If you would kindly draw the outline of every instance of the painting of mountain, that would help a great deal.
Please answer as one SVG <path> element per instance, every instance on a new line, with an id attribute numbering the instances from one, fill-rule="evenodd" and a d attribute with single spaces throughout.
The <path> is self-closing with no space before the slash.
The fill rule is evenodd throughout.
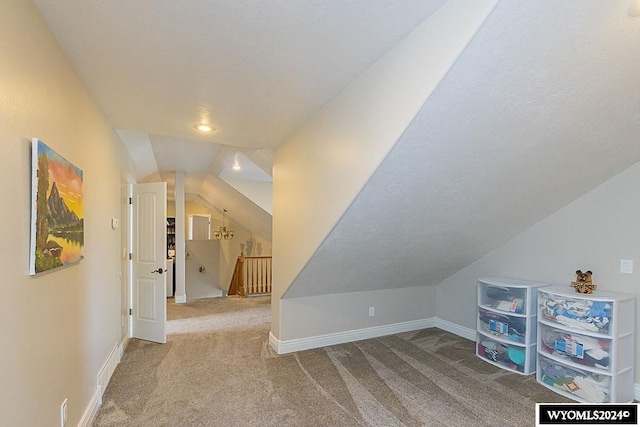
<path id="1" fill-rule="evenodd" d="M 31 275 L 79 262 L 84 256 L 83 172 L 59 154 L 35 137 L 32 142 L 32 193 L 31 226 L 31 247 L 29 271 Z"/>

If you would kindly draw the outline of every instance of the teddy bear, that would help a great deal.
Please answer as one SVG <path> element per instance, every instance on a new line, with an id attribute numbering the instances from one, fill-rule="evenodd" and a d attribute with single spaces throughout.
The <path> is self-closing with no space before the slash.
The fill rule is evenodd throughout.
<path id="1" fill-rule="evenodd" d="M 592 282 L 592 271 L 587 271 L 583 273 L 581 270 L 576 270 L 576 277 L 577 275 L 576 281 L 572 282 L 571 285 L 575 289 L 577 293 L 592 294 L 597 287 L 597 285 Z"/>

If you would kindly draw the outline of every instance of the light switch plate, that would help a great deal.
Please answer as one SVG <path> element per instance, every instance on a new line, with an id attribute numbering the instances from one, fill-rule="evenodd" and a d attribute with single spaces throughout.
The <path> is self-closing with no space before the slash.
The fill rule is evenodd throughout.
<path id="1" fill-rule="evenodd" d="M 620 273 L 628 274 L 632 274 L 633 272 L 633 260 L 627 259 L 621 259 L 620 262 Z"/>

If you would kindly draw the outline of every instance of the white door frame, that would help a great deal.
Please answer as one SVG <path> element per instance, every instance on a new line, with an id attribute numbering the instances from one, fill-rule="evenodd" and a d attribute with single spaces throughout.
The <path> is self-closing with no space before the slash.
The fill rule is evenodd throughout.
<path id="1" fill-rule="evenodd" d="M 133 296 L 133 268 L 132 256 L 131 256 L 133 248 L 133 207 L 131 202 L 133 195 L 133 184 L 129 183 L 127 185 L 127 254 L 127 271 L 128 313 L 127 319 L 128 325 L 128 338 L 132 338 L 132 318 Z"/>

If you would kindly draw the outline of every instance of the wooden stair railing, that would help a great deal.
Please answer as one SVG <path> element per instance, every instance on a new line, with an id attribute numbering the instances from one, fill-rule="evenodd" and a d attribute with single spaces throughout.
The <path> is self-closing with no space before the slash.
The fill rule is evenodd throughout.
<path id="1" fill-rule="evenodd" d="M 272 256 L 262 256 L 260 257 L 245 257 L 244 277 L 245 295 L 266 295 L 271 293 L 272 275 Z"/>
<path id="2" fill-rule="evenodd" d="M 236 263 L 229 290 L 228 295 L 252 296 L 253 295 L 267 295 L 271 293 L 272 275 L 272 256 L 252 257 L 248 257 L 241 254 Z"/>
<path id="3" fill-rule="evenodd" d="M 245 296 L 244 287 L 244 263 L 245 257 L 242 253 L 238 257 L 236 263 L 229 288 L 228 295 L 239 295 L 243 297 Z"/>

